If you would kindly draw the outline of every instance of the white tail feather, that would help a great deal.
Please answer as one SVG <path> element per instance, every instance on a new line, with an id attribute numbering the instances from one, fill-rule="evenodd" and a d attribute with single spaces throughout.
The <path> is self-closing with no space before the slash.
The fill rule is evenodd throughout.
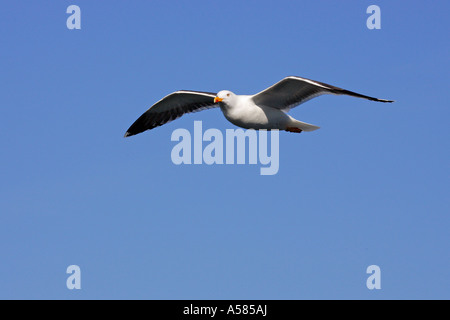
<path id="1" fill-rule="evenodd" d="M 309 132 L 312 131 L 319 129 L 320 127 L 307 123 L 299 121 L 295 119 L 291 119 L 293 120 L 290 126 L 292 126 L 300 129 L 303 131 Z"/>

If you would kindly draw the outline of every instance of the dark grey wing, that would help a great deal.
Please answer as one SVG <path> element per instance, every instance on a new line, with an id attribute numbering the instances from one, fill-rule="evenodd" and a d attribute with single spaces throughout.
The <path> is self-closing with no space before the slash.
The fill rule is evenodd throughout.
<path id="1" fill-rule="evenodd" d="M 347 95 L 366 99 L 374 101 L 385 102 L 394 102 L 389 100 L 380 99 L 360 94 L 320 82 L 304 78 L 294 76 L 290 76 L 285 78 L 268 88 L 254 95 L 252 99 L 258 105 L 262 105 L 283 110 L 288 110 L 311 99 L 323 94 Z"/>
<path id="2" fill-rule="evenodd" d="M 165 97 L 156 103 L 138 118 L 130 127 L 124 135 L 126 137 L 138 134 L 144 131 L 152 129 L 174 120 L 182 116 L 183 114 L 216 107 L 219 105 L 214 103 L 215 93 L 206 92 L 190 91 L 182 90 L 184 91 L 177 91 Z"/>

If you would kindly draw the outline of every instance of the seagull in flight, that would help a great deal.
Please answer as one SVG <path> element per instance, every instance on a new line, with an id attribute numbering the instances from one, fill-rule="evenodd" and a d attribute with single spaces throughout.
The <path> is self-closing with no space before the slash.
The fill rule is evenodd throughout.
<path id="1" fill-rule="evenodd" d="M 227 120 L 237 126 L 247 129 L 275 129 L 298 133 L 318 130 L 318 126 L 299 121 L 287 114 L 289 110 L 311 99 L 324 94 L 345 95 L 356 97 L 378 102 L 391 103 L 392 100 L 379 99 L 350 91 L 321 82 L 295 76 L 289 76 L 255 95 L 237 95 L 225 89 L 217 93 L 183 90 L 173 92 L 157 102 L 139 117 L 129 128 L 124 136 L 129 137 L 165 124 L 178 118 L 187 113 L 219 107 Z"/>

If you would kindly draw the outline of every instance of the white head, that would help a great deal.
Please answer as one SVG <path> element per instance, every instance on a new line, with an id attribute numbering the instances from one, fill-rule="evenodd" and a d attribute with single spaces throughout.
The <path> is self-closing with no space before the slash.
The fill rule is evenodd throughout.
<path id="1" fill-rule="evenodd" d="M 236 97 L 236 96 L 233 92 L 226 90 L 221 90 L 216 96 L 214 100 L 214 103 L 216 103 L 220 102 L 226 105 L 228 105 L 232 104 L 232 102 Z"/>

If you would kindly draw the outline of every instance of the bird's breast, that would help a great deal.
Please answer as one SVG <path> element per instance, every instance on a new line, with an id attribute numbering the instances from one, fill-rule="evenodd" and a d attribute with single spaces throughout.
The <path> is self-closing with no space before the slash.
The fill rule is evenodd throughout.
<path id="1" fill-rule="evenodd" d="M 252 129 L 273 129 L 279 127 L 279 123 L 282 119 L 285 114 L 278 110 L 267 110 L 254 104 L 253 101 L 249 101 L 246 103 L 242 103 L 231 106 L 225 105 L 220 107 L 223 113 L 227 120 L 236 125 L 243 128 Z M 271 114 L 274 112 L 279 113 L 280 118 L 275 116 L 277 115 Z"/>

